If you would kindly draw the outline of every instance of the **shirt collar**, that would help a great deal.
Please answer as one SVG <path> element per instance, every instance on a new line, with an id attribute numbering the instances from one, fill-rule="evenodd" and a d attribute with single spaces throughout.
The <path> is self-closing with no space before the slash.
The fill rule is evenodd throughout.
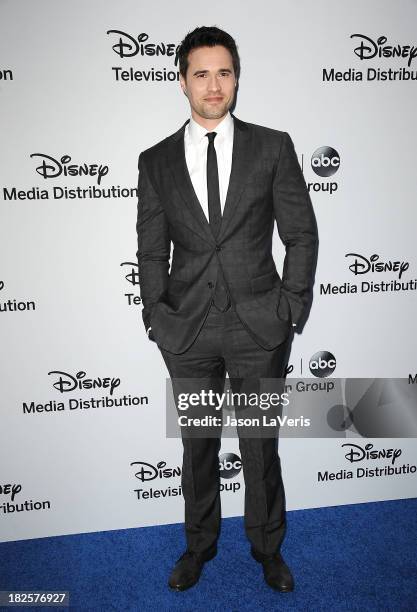
<path id="1" fill-rule="evenodd" d="M 224 139 L 233 138 L 233 134 L 234 124 L 233 119 L 229 111 L 216 127 L 214 130 L 208 130 L 195 121 L 191 115 L 188 126 L 188 130 L 191 141 L 194 145 L 198 145 L 205 136 L 208 131 L 215 131 L 217 135 L 216 140 L 218 141 L 219 138 Z"/>

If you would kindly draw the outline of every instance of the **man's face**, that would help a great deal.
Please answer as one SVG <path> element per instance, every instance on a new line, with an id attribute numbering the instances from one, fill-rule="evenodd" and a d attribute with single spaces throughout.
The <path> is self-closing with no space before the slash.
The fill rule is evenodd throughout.
<path id="1" fill-rule="evenodd" d="M 194 49 L 189 53 L 188 58 L 189 64 L 185 80 L 180 75 L 180 83 L 189 100 L 193 117 L 198 119 L 198 117 L 208 120 L 220 119 L 226 114 L 233 103 L 236 85 L 236 79 L 233 67 L 232 57 L 228 49 L 221 45 L 210 47 L 205 46 Z"/>

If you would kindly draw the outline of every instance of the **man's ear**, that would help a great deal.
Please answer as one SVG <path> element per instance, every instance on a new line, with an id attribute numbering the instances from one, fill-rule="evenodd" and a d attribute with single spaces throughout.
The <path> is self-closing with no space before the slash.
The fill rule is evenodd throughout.
<path id="1" fill-rule="evenodd" d="M 186 95 L 188 97 L 187 95 L 186 86 L 185 80 L 182 78 L 180 78 L 180 85 L 182 90 L 185 96 Z"/>

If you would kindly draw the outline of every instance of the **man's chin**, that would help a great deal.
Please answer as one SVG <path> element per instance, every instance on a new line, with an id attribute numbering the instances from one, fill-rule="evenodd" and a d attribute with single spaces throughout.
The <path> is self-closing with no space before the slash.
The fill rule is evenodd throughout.
<path id="1" fill-rule="evenodd" d="M 227 106 L 221 106 L 223 107 L 213 108 L 207 108 L 202 109 L 201 116 L 205 118 L 206 119 L 219 119 L 225 116 L 229 109 L 229 107 Z"/>

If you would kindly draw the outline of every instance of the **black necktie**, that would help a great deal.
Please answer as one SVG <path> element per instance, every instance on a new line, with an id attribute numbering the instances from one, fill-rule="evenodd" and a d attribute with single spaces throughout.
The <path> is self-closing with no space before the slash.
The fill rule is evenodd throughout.
<path id="1" fill-rule="evenodd" d="M 214 145 L 214 139 L 217 132 L 210 132 L 206 134 L 208 139 L 207 156 L 207 183 L 208 201 L 209 223 L 214 237 L 217 238 L 220 228 L 222 215 L 221 212 L 221 207 L 219 183 L 217 159 L 216 151 Z M 229 307 L 230 301 L 223 277 L 222 271 L 219 264 L 216 286 L 213 298 L 214 304 L 219 310 L 224 311 Z"/>
<path id="2" fill-rule="evenodd" d="M 209 223 L 215 238 L 216 238 L 219 232 L 221 221 L 221 208 L 217 158 L 216 151 L 214 145 L 214 139 L 216 135 L 216 132 L 210 132 L 206 134 L 208 139 L 207 156 L 207 179 L 208 201 Z"/>

